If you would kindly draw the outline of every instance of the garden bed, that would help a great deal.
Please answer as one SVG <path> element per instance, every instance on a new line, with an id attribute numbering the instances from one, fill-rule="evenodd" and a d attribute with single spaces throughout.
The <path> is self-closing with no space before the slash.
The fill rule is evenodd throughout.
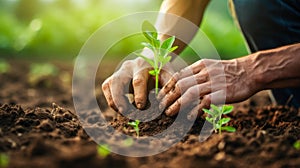
<path id="1" fill-rule="evenodd" d="M 277 106 L 272 106 L 265 91 L 242 103 L 234 104 L 235 108 L 233 112 L 228 115 L 231 119 L 230 124 L 238 130 L 234 133 L 213 134 L 205 142 L 199 142 L 199 135 L 203 121 L 198 119 L 188 134 L 178 143 L 165 152 L 150 157 L 129 157 L 117 155 L 112 153 L 105 157 L 98 155 L 97 150 L 97 145 L 84 131 L 75 113 L 72 103 L 71 85 L 70 81 L 64 81 L 67 75 L 72 75 L 72 66 L 59 63 L 55 63 L 60 70 L 60 74 L 64 73 L 64 78 L 59 75 L 42 80 L 36 86 L 31 86 L 28 80 L 29 62 L 14 60 L 12 70 L 6 74 L 0 74 L 0 152 L 9 155 L 9 167 L 138 167 L 300 167 L 300 151 L 293 148 L 293 143 L 300 138 L 300 110 L 289 107 Z M 97 96 L 101 107 L 105 109 L 106 118 L 110 120 L 109 124 L 118 129 L 135 137 L 135 133 L 131 127 L 124 128 L 129 120 L 119 115 L 107 108 L 100 89 L 96 89 Z M 140 124 L 140 137 L 156 134 L 164 129 L 173 122 L 175 118 L 170 118 L 163 115 L 154 121 Z M 87 110 L 88 117 L 86 121 L 92 124 L 98 116 Z M 50 85 L 44 85 L 45 80 L 52 81 Z M 97 81 L 101 82 L 103 78 L 98 77 Z"/>

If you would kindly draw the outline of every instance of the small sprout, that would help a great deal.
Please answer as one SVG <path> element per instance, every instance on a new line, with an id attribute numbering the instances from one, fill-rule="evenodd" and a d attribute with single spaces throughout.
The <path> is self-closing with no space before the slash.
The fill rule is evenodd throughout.
<path id="1" fill-rule="evenodd" d="M 122 146 L 128 147 L 132 146 L 134 141 L 133 140 L 132 138 L 128 138 L 124 140 L 123 140 L 122 144 L 124 145 Z"/>
<path id="2" fill-rule="evenodd" d="M 222 115 L 231 113 L 233 109 L 233 106 L 225 105 L 224 105 L 220 107 L 214 106 L 216 105 L 211 104 L 211 108 L 210 110 L 206 109 L 203 109 L 204 112 L 208 114 L 208 115 L 206 118 L 206 120 L 212 124 L 215 132 L 219 132 L 219 134 L 221 134 L 222 130 L 230 132 L 235 132 L 236 130 L 234 127 L 230 126 L 222 126 L 226 124 L 230 121 L 230 118 L 222 118 Z"/>
<path id="3" fill-rule="evenodd" d="M 9 162 L 9 158 L 8 155 L 4 154 L 5 153 L 0 153 L 0 168 L 4 168 L 8 167 Z"/>
<path id="4" fill-rule="evenodd" d="M 128 122 L 128 125 L 133 127 L 136 133 L 137 137 L 139 137 L 139 127 L 140 121 L 138 120 L 134 120 L 136 121 Z"/>
<path id="5" fill-rule="evenodd" d="M 110 153 L 109 146 L 106 144 L 101 144 L 103 145 L 98 145 L 97 149 L 98 155 L 104 158 L 108 156 L 111 152 Z"/>
<path id="6" fill-rule="evenodd" d="M 293 145 L 296 150 L 300 150 L 300 140 L 296 141 Z"/>
<path id="7" fill-rule="evenodd" d="M 159 75 L 162 68 L 162 67 L 170 61 L 172 57 L 169 54 L 176 50 L 179 47 L 177 46 L 172 47 L 175 40 L 175 36 L 170 37 L 164 41 L 160 41 L 158 38 L 158 33 L 156 29 L 150 22 L 146 21 L 144 21 L 142 27 L 143 34 L 148 41 L 149 42 L 145 42 L 141 43 L 143 46 L 149 49 L 153 52 L 154 57 L 155 58 L 151 59 L 145 56 L 140 53 L 134 53 L 138 56 L 142 58 L 150 64 L 153 68 L 153 69 L 149 71 L 149 75 L 155 76 L 155 93 L 158 94 L 158 85 Z"/>
<path id="8" fill-rule="evenodd" d="M 58 72 L 58 71 L 57 67 L 52 64 L 46 63 L 44 64 L 33 64 L 30 66 L 30 70 L 28 78 L 30 85 L 34 86 L 36 85 L 44 79 L 50 76 L 57 76 Z M 46 86 L 50 86 L 52 84 L 48 82 L 50 81 L 46 81 Z"/>
<path id="9" fill-rule="evenodd" d="M 0 74 L 4 74 L 8 72 L 9 72 L 10 68 L 10 64 L 4 60 L 0 60 Z"/>

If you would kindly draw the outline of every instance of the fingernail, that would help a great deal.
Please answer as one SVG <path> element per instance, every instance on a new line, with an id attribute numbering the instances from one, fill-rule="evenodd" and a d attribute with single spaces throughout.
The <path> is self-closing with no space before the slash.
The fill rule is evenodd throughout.
<path id="1" fill-rule="evenodd" d="M 124 108 L 123 107 L 119 107 L 118 109 L 120 113 L 123 113 L 124 112 Z"/>
<path id="2" fill-rule="evenodd" d="M 165 113 L 167 116 L 171 116 L 171 112 L 168 108 L 165 112 Z"/>

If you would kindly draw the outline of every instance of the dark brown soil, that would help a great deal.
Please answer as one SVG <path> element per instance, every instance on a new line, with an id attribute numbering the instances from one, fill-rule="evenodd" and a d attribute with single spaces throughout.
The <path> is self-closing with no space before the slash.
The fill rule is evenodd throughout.
<path id="1" fill-rule="evenodd" d="M 8 155 L 10 159 L 9 167 L 118 167 L 300 167 L 300 152 L 293 148 L 293 143 L 300 138 L 300 110 L 289 107 L 272 106 L 265 92 L 259 94 L 244 102 L 235 105 L 234 112 L 229 115 L 232 119 L 229 124 L 237 128 L 237 133 L 212 134 L 205 142 L 199 142 L 199 135 L 203 121 L 198 119 L 186 137 L 167 151 L 153 156 L 139 158 L 122 156 L 112 153 L 106 157 L 102 157 L 97 154 L 97 145 L 84 131 L 72 105 L 71 83 L 63 80 L 63 77 L 56 76 L 43 79 L 52 81 L 52 85 L 44 85 L 42 80 L 38 86 L 30 86 L 27 80 L 28 62 L 22 61 L 13 61 L 13 70 L 7 74 L 0 74 L 0 152 Z M 174 119 L 163 115 L 150 122 L 140 124 L 140 138 L 159 133 L 173 123 Z M 110 109 L 106 109 L 105 114 L 111 125 L 120 131 L 136 137 L 133 129 L 127 125 L 128 119 L 115 113 Z M 92 126 L 96 124 L 99 116 L 92 111 L 86 110 L 86 122 Z M 72 66 L 68 66 L 56 63 L 63 73 L 71 75 Z M 98 87 L 96 91 L 101 107 L 106 108 L 104 99 Z M 102 82 L 104 76 L 97 81 Z"/>

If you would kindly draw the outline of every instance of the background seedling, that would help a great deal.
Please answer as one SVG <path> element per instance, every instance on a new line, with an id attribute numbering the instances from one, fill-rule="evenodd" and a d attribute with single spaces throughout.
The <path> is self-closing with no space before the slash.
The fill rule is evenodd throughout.
<path id="1" fill-rule="evenodd" d="M 122 146 L 128 147 L 132 146 L 134 142 L 132 138 L 128 138 L 124 140 L 123 140 L 122 144 L 124 145 Z"/>
<path id="2" fill-rule="evenodd" d="M 128 122 L 128 125 L 133 127 L 136 133 L 137 137 L 139 137 L 139 127 L 140 121 L 138 120 L 134 120 L 136 121 Z"/>
<path id="3" fill-rule="evenodd" d="M 222 118 L 223 113 L 224 114 L 228 114 L 232 112 L 234 106 L 224 105 L 220 107 L 214 106 L 216 105 L 211 104 L 211 108 L 210 110 L 206 109 L 203 109 L 204 112 L 208 114 L 208 115 L 206 118 L 207 121 L 211 123 L 212 123 L 214 131 L 216 132 L 220 132 L 218 133 L 221 134 L 222 130 L 230 132 L 235 132 L 236 130 L 234 127 L 230 126 L 222 126 L 226 124 L 230 121 L 230 118 Z"/>
<path id="4" fill-rule="evenodd" d="M 8 72 L 9 72 L 10 68 L 10 64 L 4 60 L 0 60 L 0 74 L 4 74 Z"/>
<path id="5" fill-rule="evenodd" d="M 8 167 L 9 161 L 9 157 L 5 154 L 1 153 L 0 156 L 0 168 L 4 168 Z"/>
<path id="6" fill-rule="evenodd" d="M 155 76 L 155 92 L 157 95 L 158 91 L 158 80 L 160 72 L 163 66 L 171 60 L 171 56 L 168 55 L 179 47 L 177 46 L 172 47 L 175 40 L 175 36 L 170 37 L 164 41 L 160 41 L 158 38 L 158 34 L 156 29 L 150 22 L 146 21 L 144 21 L 142 27 L 143 34 L 148 41 L 149 42 L 143 42 L 142 45 L 147 48 L 151 50 L 153 53 L 153 59 L 151 59 L 139 53 L 134 53 L 138 56 L 141 57 L 150 64 L 153 68 L 154 69 L 149 71 L 149 74 Z"/>
<path id="7" fill-rule="evenodd" d="M 52 64 L 46 63 L 44 64 L 32 64 L 30 67 L 30 69 L 28 77 L 28 81 L 31 86 L 35 86 L 43 79 L 52 76 L 57 76 L 58 72 L 58 68 Z M 48 83 L 45 84 L 49 87 L 52 84 L 48 82 Z"/>
<path id="8" fill-rule="evenodd" d="M 109 146 L 106 144 L 101 144 L 103 145 L 98 145 L 97 150 L 98 155 L 104 158 L 108 156 L 110 153 Z"/>
<path id="9" fill-rule="evenodd" d="M 300 150 L 300 140 L 296 141 L 293 145 L 295 149 Z"/>

